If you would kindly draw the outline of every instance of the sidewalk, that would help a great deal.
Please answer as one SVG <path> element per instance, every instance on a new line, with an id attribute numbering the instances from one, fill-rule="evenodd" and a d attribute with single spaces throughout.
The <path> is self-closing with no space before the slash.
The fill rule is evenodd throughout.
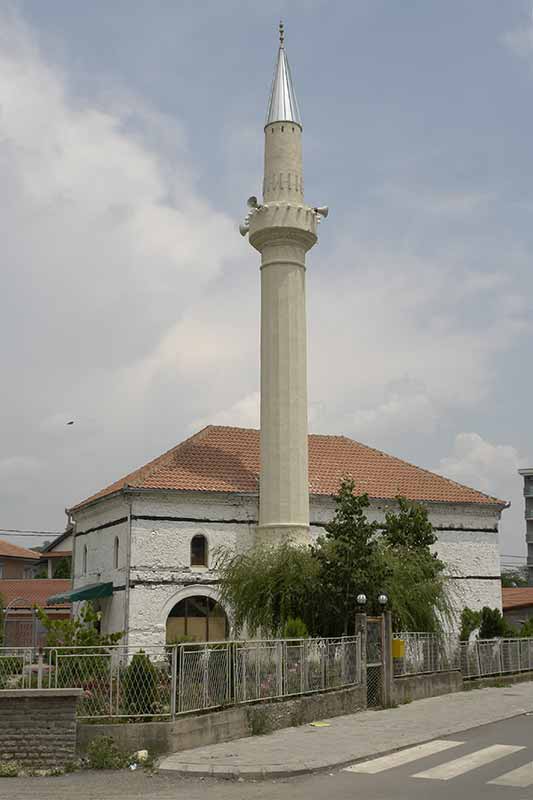
<path id="1" fill-rule="evenodd" d="M 287 777 L 339 768 L 353 762 L 430 740 L 533 711 L 533 683 L 522 683 L 503 688 L 488 688 L 457 693 L 419 701 L 396 708 L 377 711 L 368 711 L 327 720 L 329 727 L 313 727 L 309 725 L 281 730 L 268 735 L 246 738 L 223 744 L 218 744 L 180 752 L 164 758 L 159 766 L 161 770 L 180 774 L 225 777 L 264 778 Z"/>

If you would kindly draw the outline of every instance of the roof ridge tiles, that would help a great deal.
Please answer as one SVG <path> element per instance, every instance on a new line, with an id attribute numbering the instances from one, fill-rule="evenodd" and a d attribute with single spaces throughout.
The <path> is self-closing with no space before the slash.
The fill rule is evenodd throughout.
<path id="1" fill-rule="evenodd" d="M 258 429 L 219 425 L 208 425 L 143 466 L 111 484 L 70 509 L 75 511 L 93 502 L 129 488 L 138 489 L 248 493 L 257 493 L 260 464 L 260 435 Z M 336 495 L 341 479 L 350 475 L 355 481 L 358 490 L 374 498 L 389 499 L 402 495 L 414 500 L 453 503 L 467 503 L 506 506 L 505 502 L 411 463 L 343 435 L 309 434 L 309 484 L 312 495 Z"/>

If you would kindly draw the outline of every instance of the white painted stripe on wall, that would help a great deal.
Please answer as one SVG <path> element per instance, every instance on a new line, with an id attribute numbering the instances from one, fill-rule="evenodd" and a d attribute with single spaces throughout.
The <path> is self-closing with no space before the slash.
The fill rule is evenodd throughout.
<path id="1" fill-rule="evenodd" d="M 435 740 L 421 745 L 416 746 L 381 757 L 355 764 L 345 768 L 344 771 L 371 774 L 375 774 L 395 767 L 400 766 L 431 755 L 442 752 L 451 748 L 464 744 L 463 742 L 444 740 Z"/>
<path id="2" fill-rule="evenodd" d="M 505 786 L 511 786 L 520 788 L 524 788 L 533 785 L 533 762 L 504 774 L 497 778 L 487 782 L 490 784 Z"/>
<path id="3" fill-rule="evenodd" d="M 490 763 L 518 751 L 525 749 L 523 746 L 503 745 L 493 745 L 428 770 L 416 774 L 412 777 L 437 780 L 448 780 Z"/>

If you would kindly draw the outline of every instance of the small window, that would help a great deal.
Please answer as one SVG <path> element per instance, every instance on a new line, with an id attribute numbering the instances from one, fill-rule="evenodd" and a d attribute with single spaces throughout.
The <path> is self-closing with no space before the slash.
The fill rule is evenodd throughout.
<path id="1" fill-rule="evenodd" d="M 87 545 L 84 545 L 83 552 L 82 574 L 85 575 L 87 574 L 88 564 L 88 550 Z"/>
<path id="2" fill-rule="evenodd" d="M 115 536 L 114 542 L 113 563 L 114 570 L 115 569 L 117 569 L 119 565 L 119 538 Z"/>
<path id="3" fill-rule="evenodd" d="M 0 578 L 3 578 L 4 572 L 4 564 L 0 562 Z"/>
<path id="4" fill-rule="evenodd" d="M 207 541 L 204 535 L 195 535 L 191 541 L 191 566 L 207 566 Z"/>

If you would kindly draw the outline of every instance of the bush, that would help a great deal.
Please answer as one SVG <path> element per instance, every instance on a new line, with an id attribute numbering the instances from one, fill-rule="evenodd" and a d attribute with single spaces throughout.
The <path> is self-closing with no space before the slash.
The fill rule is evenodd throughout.
<path id="1" fill-rule="evenodd" d="M 7 688 L 13 688 L 13 677 L 22 675 L 24 663 L 22 658 L 16 656 L 0 657 L 0 689 Z"/>
<path id="2" fill-rule="evenodd" d="M 0 778 L 17 777 L 20 770 L 20 767 L 18 763 L 13 761 L 5 762 L 0 761 Z"/>
<path id="3" fill-rule="evenodd" d="M 308 633 L 307 626 L 301 618 L 297 617 L 298 618 L 289 617 L 286 621 L 282 629 L 282 638 L 289 639 L 301 639 L 308 638 Z"/>
<path id="4" fill-rule="evenodd" d="M 89 768 L 100 770 L 107 769 L 121 769 L 126 767 L 130 762 L 130 757 L 120 750 L 112 737 L 100 736 L 96 736 L 89 744 L 87 750 L 87 759 Z"/>
<path id="5" fill-rule="evenodd" d="M 461 623 L 460 640 L 463 641 L 468 642 L 473 631 L 480 627 L 481 612 L 472 610 L 471 608 L 465 607 L 462 612 L 461 617 Z"/>
<path id="6" fill-rule="evenodd" d="M 511 637 L 516 636 L 516 631 L 503 617 L 499 609 L 492 609 L 485 607 L 481 610 L 479 638 L 484 639 Z"/>
<path id="7" fill-rule="evenodd" d="M 124 671 L 122 682 L 124 701 L 124 712 L 132 716 L 155 715 L 158 698 L 158 676 L 156 668 L 142 649 L 139 653 L 135 654 L 130 664 Z"/>

